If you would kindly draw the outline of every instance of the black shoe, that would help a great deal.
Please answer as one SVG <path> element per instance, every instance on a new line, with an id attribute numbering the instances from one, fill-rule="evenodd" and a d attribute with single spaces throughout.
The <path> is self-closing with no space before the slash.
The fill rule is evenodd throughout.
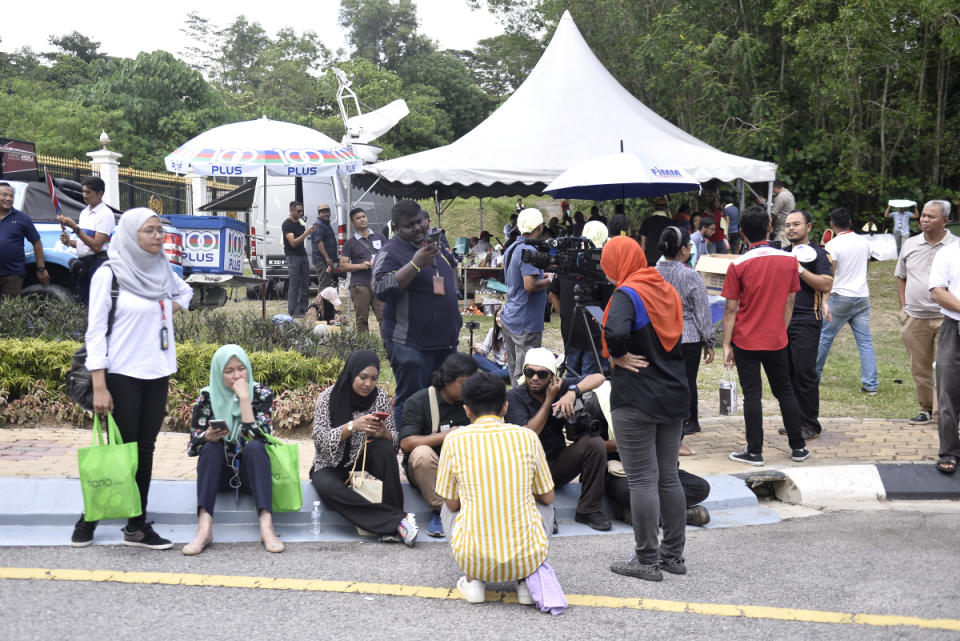
<path id="1" fill-rule="evenodd" d="M 611 521 L 603 513 L 598 511 L 598 512 L 587 513 L 575 512 L 575 521 L 581 523 L 586 524 L 593 529 L 599 531 L 607 531 L 611 529 L 612 525 Z"/>
<path id="2" fill-rule="evenodd" d="M 876 389 L 872 390 L 866 389 L 865 387 L 861 387 L 860 390 L 863 393 L 872 396 L 876 396 L 878 392 Z"/>
<path id="3" fill-rule="evenodd" d="M 799 449 L 793 449 L 791 455 L 791 459 L 796 462 L 802 462 L 806 460 L 810 456 L 810 452 L 804 447 Z"/>
<path id="4" fill-rule="evenodd" d="M 682 428 L 682 435 L 690 435 L 696 433 L 701 432 L 701 427 L 697 421 L 685 421 Z"/>
<path id="5" fill-rule="evenodd" d="M 820 437 L 821 433 L 815 427 L 808 425 L 803 425 L 801 428 L 801 437 L 806 441 L 814 440 Z"/>
<path id="6" fill-rule="evenodd" d="M 554 518 L 552 530 L 552 535 L 557 535 L 559 531 L 559 526 L 557 521 L 556 518 Z"/>
<path id="7" fill-rule="evenodd" d="M 709 510 L 701 505 L 697 505 L 686 509 L 686 525 L 701 526 L 708 524 L 710 520 Z"/>
<path id="8" fill-rule="evenodd" d="M 159 536 L 152 528 L 152 523 L 146 523 L 138 529 L 133 531 L 129 530 L 129 526 L 122 528 L 122 532 L 124 536 L 123 544 L 130 546 L 143 547 L 160 550 L 172 548 L 172 542 Z"/>
<path id="9" fill-rule="evenodd" d="M 787 433 L 787 431 L 785 427 L 782 427 L 778 428 L 778 434 L 782 435 L 786 435 Z"/>
<path id="10" fill-rule="evenodd" d="M 640 564 L 635 554 L 627 562 L 617 562 L 610 565 L 611 571 L 618 574 L 651 581 L 663 581 L 663 576 L 659 565 L 648 565 Z"/>
<path id="11" fill-rule="evenodd" d="M 71 540 L 71 547 L 86 547 L 92 545 L 94 531 L 98 523 L 97 521 L 85 521 L 82 515 L 75 525 Z"/>
<path id="12" fill-rule="evenodd" d="M 727 457 L 732 461 L 744 463 L 754 466 L 763 466 L 764 462 L 762 455 L 749 453 L 746 449 L 742 451 L 732 453 Z"/>
<path id="13" fill-rule="evenodd" d="M 672 559 L 661 559 L 660 568 L 663 571 L 678 575 L 683 575 L 687 573 L 687 569 L 685 566 L 684 557 L 677 557 Z"/>
<path id="14" fill-rule="evenodd" d="M 915 417 L 909 420 L 909 424 L 914 425 L 919 425 L 936 423 L 936 419 L 933 418 L 929 412 L 923 411 Z"/>

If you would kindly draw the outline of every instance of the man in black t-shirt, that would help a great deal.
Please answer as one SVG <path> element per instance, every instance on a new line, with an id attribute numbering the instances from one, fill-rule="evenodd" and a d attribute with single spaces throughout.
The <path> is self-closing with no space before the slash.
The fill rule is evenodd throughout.
<path id="1" fill-rule="evenodd" d="M 558 376 L 553 354 L 547 348 L 534 348 L 527 351 L 524 358 L 522 383 L 507 393 L 508 410 L 503 420 L 507 423 L 525 426 L 539 435 L 555 485 L 560 486 L 579 476 L 582 488 L 574 519 L 600 532 L 612 528 L 610 520 L 603 514 L 604 478 L 607 467 L 606 444 L 601 436 L 583 435 L 568 447 L 565 437 L 565 417 L 571 416 L 577 396 L 600 386 L 605 380 L 602 374 L 563 379 Z"/>
<path id="2" fill-rule="evenodd" d="M 350 211 L 350 218 L 355 230 L 354 234 L 343 246 L 340 259 L 340 269 L 350 273 L 350 292 L 355 311 L 357 332 L 369 333 L 369 312 L 372 307 L 378 323 L 382 322 L 382 302 L 374 296 L 372 285 L 372 267 L 374 258 L 387 241 L 384 236 L 370 228 L 367 216 L 364 210 L 358 207 Z"/>
<path id="3" fill-rule="evenodd" d="M 306 311 L 308 306 L 310 275 L 310 269 L 309 260 L 304 246 L 304 242 L 314 230 L 314 226 L 305 229 L 300 221 L 304 212 L 303 204 L 298 201 L 291 201 L 289 207 L 290 215 L 282 224 L 283 246 L 288 268 L 288 312 L 290 316 L 302 316 Z"/>
<path id="4" fill-rule="evenodd" d="M 787 216 L 784 225 L 784 231 L 799 262 L 800 291 L 796 293 L 793 313 L 787 331 L 789 343 L 788 348 L 791 379 L 801 414 L 801 435 L 806 441 L 817 438 L 822 430 L 819 420 L 819 381 L 816 370 L 816 361 L 824 311 L 824 297 L 830 294 L 833 281 L 832 265 L 828 254 L 818 245 L 809 243 L 809 233 L 812 227 L 809 214 L 804 211 L 794 211 Z"/>

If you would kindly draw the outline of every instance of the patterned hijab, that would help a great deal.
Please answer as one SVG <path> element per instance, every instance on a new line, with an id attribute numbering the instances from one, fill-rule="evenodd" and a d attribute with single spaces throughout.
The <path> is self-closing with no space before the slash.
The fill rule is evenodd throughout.
<path id="1" fill-rule="evenodd" d="M 209 395 L 213 412 L 213 419 L 225 420 L 229 434 L 225 439 L 233 444 L 237 441 L 241 426 L 241 410 L 239 400 L 234 391 L 226 386 L 223 379 L 223 372 L 231 358 L 235 357 L 243 364 L 247 371 L 250 393 L 253 394 L 254 380 L 252 374 L 252 368 L 248 357 L 243 349 L 239 345 L 229 344 L 220 347 L 215 353 L 211 361 L 209 386 L 203 388 Z"/>

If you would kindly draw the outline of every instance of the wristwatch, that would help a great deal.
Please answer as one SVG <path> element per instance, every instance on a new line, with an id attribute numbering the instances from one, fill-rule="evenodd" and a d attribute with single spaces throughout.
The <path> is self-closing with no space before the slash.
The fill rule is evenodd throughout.
<path id="1" fill-rule="evenodd" d="M 347 425 L 347 429 L 348 433 L 352 433 L 354 430 L 354 425 L 352 419 Z"/>

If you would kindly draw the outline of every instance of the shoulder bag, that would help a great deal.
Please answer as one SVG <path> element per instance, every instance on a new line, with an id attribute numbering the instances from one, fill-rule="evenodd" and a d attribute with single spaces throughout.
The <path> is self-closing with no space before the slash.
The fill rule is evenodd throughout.
<path id="1" fill-rule="evenodd" d="M 71 366 L 66 376 L 65 386 L 67 395 L 76 403 L 88 411 L 93 411 L 93 387 L 91 374 L 85 365 L 87 353 L 85 344 L 74 353 Z M 116 277 L 112 274 L 111 297 L 111 307 L 108 315 L 106 336 L 109 340 L 113 327 L 119 291 L 119 287 Z"/>

